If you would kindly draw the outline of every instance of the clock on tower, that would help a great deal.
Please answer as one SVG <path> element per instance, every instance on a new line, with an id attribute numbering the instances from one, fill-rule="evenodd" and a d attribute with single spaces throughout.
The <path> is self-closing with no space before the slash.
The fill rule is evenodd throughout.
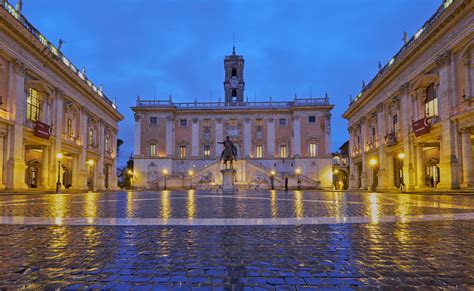
<path id="1" fill-rule="evenodd" d="M 235 47 L 233 49 L 232 55 L 226 56 L 224 59 L 225 79 L 224 80 L 225 102 L 228 105 L 239 103 L 244 101 L 243 94 L 245 83 L 243 78 L 243 74 L 244 62 L 243 56 L 237 55 L 236 56 Z"/>

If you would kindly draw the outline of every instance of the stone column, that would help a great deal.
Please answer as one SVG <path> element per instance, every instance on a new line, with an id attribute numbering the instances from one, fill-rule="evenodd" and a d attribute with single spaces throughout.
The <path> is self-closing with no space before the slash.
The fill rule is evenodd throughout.
<path id="1" fill-rule="evenodd" d="M 471 48 L 467 50 L 463 56 L 463 60 L 464 62 L 465 68 L 466 86 L 464 94 L 465 94 L 467 98 L 473 97 L 474 95 L 473 83 L 474 71 L 474 67 L 471 61 L 471 56 L 474 52 L 474 50 L 471 46 Z"/>
<path id="2" fill-rule="evenodd" d="M 200 147 L 199 134 L 200 136 L 199 127 L 199 119 L 197 118 L 193 118 L 192 121 L 192 144 L 191 157 L 195 158 L 199 157 Z"/>
<path id="3" fill-rule="evenodd" d="M 99 136 L 99 140 L 98 147 L 100 156 L 97 162 L 97 190 L 104 190 L 105 188 L 104 164 L 104 159 L 105 145 L 104 147 L 105 139 L 105 129 L 104 122 L 103 120 L 99 120 L 99 133 L 98 131 Z"/>
<path id="4" fill-rule="evenodd" d="M 293 140 L 292 144 L 293 146 L 293 157 L 297 158 L 301 157 L 301 128 L 300 124 L 301 120 L 299 116 L 294 116 L 292 122 L 293 120 L 293 137 L 292 135 Z M 309 152 L 308 155 L 309 157 Z"/>
<path id="5" fill-rule="evenodd" d="M 462 186 L 466 188 L 474 188 L 474 174 L 473 167 L 472 152 L 471 135 L 470 131 L 462 130 L 462 147 L 463 169 L 462 168 L 463 175 L 463 182 Z"/>
<path id="6" fill-rule="evenodd" d="M 361 182 L 361 186 L 360 188 L 364 190 L 367 190 L 368 184 L 368 180 L 369 170 L 367 166 L 367 162 L 365 153 L 366 143 L 367 138 L 366 135 L 366 119 L 364 116 L 359 122 L 361 130 L 361 144 L 362 164 Z"/>
<path id="7" fill-rule="evenodd" d="M 174 141 L 174 134 L 173 129 L 174 125 L 174 121 L 172 116 L 168 116 L 167 118 L 166 116 L 166 156 L 169 158 L 173 158 L 174 156 L 174 145 L 173 147 Z"/>
<path id="8" fill-rule="evenodd" d="M 425 188 L 425 170 L 426 172 L 424 160 L 423 148 L 422 144 L 417 144 L 416 147 L 416 177 L 417 181 L 416 185 L 416 189 L 421 189 Z"/>
<path id="9" fill-rule="evenodd" d="M 51 153 L 50 147 L 46 146 L 42 148 L 42 159 L 41 166 L 42 166 L 41 173 L 41 177 L 42 177 L 41 181 L 41 185 L 42 185 L 44 189 L 50 189 L 54 188 L 50 185 L 50 169 L 52 168 L 49 163 L 50 163 L 50 151 Z"/>
<path id="10" fill-rule="evenodd" d="M 384 143 L 382 142 L 385 135 L 385 121 L 383 116 L 384 112 L 382 103 L 377 105 L 377 138 L 379 149 L 379 158 L 378 156 L 379 161 L 378 182 L 378 189 L 384 189 L 388 188 L 387 173 L 386 148 Z"/>
<path id="11" fill-rule="evenodd" d="M 410 84 L 406 83 L 399 88 L 400 96 L 399 115 L 400 129 L 401 133 L 400 135 L 403 151 L 405 157 L 403 161 L 403 181 L 405 185 L 406 189 L 413 189 L 415 185 L 413 177 L 413 169 L 411 143 L 409 135 L 411 123 L 410 122 L 412 119 L 410 115 L 411 109 L 409 98 L 409 85 Z M 397 155 L 394 159 L 398 159 Z"/>
<path id="12" fill-rule="evenodd" d="M 267 121 L 267 154 L 269 159 L 275 158 L 276 154 L 275 153 L 275 123 L 273 118 L 269 118 Z"/>
<path id="13" fill-rule="evenodd" d="M 76 173 L 77 171 L 77 182 L 75 186 L 73 183 L 72 187 L 78 189 L 87 189 L 88 170 L 87 167 L 87 145 L 88 125 L 88 121 L 89 117 L 87 111 L 88 110 L 84 107 L 80 109 L 80 123 L 79 136 L 81 143 L 81 150 L 77 158 Z"/>
<path id="14" fill-rule="evenodd" d="M 14 66 L 15 68 L 13 78 L 13 86 L 12 105 L 14 102 L 14 114 L 15 123 L 9 126 L 9 153 L 7 165 L 6 188 L 10 190 L 25 190 L 28 188 L 25 182 L 25 172 L 26 168 L 24 152 L 23 135 L 23 126 L 26 120 L 25 103 L 26 105 L 26 97 L 25 78 L 27 71 L 25 64 L 17 60 Z"/>
<path id="15" fill-rule="evenodd" d="M 0 189 L 5 189 L 4 178 L 5 173 L 4 170 L 5 166 L 4 165 L 4 157 L 5 153 L 4 146 L 4 142 L 6 134 L 5 132 L 0 132 Z"/>
<path id="16" fill-rule="evenodd" d="M 216 118 L 215 129 L 215 154 L 217 158 L 219 158 L 221 154 L 223 149 L 223 145 L 218 144 L 218 142 L 222 142 L 224 140 L 223 137 L 223 125 L 222 118 Z"/>
<path id="17" fill-rule="evenodd" d="M 356 189 L 356 172 L 354 162 L 352 157 L 353 157 L 354 137 L 354 131 L 352 126 L 348 126 L 349 140 L 348 156 L 349 170 L 349 189 Z M 331 163 L 333 163 L 332 160 Z"/>
<path id="18" fill-rule="evenodd" d="M 140 157 L 141 155 L 141 120 L 142 114 L 138 113 L 134 113 L 135 123 L 134 142 L 134 156 L 136 157 Z M 167 133 L 167 138 L 168 136 L 168 131 Z"/>
<path id="19" fill-rule="evenodd" d="M 437 187 L 442 190 L 458 189 L 460 187 L 458 165 L 458 158 L 456 155 L 456 147 L 455 143 L 456 139 L 456 126 L 455 121 L 449 120 L 450 115 L 450 111 L 452 107 L 452 101 L 456 95 L 453 66 L 454 67 L 453 63 L 451 60 L 451 53 L 447 51 L 441 54 L 436 60 L 439 72 L 439 86 L 437 90 L 439 112 L 439 116 L 441 121 L 442 133 L 441 139 L 440 174 L 440 182 Z"/>
<path id="20" fill-rule="evenodd" d="M 244 155 L 246 159 L 247 158 L 250 156 L 251 152 L 251 125 L 250 118 L 245 118 L 244 123 L 244 150 L 243 157 Z"/>
<path id="21" fill-rule="evenodd" d="M 325 121 L 326 119 L 325 126 L 325 155 L 330 156 L 331 154 L 331 113 L 329 112 L 328 111 L 325 115 Z"/>

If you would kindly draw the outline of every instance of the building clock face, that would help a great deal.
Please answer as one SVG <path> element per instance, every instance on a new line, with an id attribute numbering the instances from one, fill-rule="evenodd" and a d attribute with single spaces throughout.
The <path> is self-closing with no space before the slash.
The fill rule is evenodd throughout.
<path id="1" fill-rule="evenodd" d="M 238 84 L 238 79 L 234 78 L 233 77 L 230 81 L 230 84 L 231 88 L 237 88 Z"/>

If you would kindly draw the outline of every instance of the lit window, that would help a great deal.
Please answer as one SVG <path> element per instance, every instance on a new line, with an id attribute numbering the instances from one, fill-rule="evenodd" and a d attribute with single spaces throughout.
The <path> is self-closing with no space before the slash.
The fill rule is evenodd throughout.
<path id="1" fill-rule="evenodd" d="M 433 84 L 430 84 L 426 90 L 426 92 L 427 96 L 425 102 L 425 107 L 426 117 L 438 116 L 438 99 Z"/>
<path id="2" fill-rule="evenodd" d="M 187 125 L 187 120 L 185 119 L 181 119 L 180 122 L 180 126 L 182 127 L 186 127 Z"/>
<path id="3" fill-rule="evenodd" d="M 186 147 L 185 145 L 181 145 L 179 149 L 180 157 L 181 159 L 185 159 L 186 157 Z"/>
<path id="4" fill-rule="evenodd" d="M 287 125 L 287 121 L 286 118 L 280 118 L 279 121 L 279 125 L 282 126 L 286 126 Z"/>
<path id="5" fill-rule="evenodd" d="M 258 126 L 262 126 L 263 124 L 263 120 L 261 119 L 256 119 L 256 125 Z"/>
<path id="6" fill-rule="evenodd" d="M 150 144 L 149 147 L 149 153 L 150 157 L 155 157 L 157 152 L 156 149 L 156 144 Z"/>
<path id="7" fill-rule="evenodd" d="M 66 123 L 66 134 L 69 136 L 73 136 L 72 119 L 69 117 L 68 116 Z"/>
<path id="8" fill-rule="evenodd" d="M 204 119 L 204 126 L 210 126 L 211 124 L 211 120 L 209 119 Z"/>
<path id="9" fill-rule="evenodd" d="M 204 157 L 206 158 L 210 158 L 211 148 L 209 145 L 205 145 L 204 148 Z"/>
<path id="10" fill-rule="evenodd" d="M 285 145 L 280 145 L 280 157 L 282 158 L 286 158 L 288 154 L 287 151 L 287 146 Z"/>
<path id="11" fill-rule="evenodd" d="M 310 143 L 309 146 L 309 156 L 312 157 L 316 157 L 317 153 L 317 144 L 315 143 Z"/>
<path id="12" fill-rule="evenodd" d="M 237 120 L 238 119 L 231 119 L 229 123 L 231 124 L 229 125 L 234 127 L 238 125 Z"/>
<path id="13" fill-rule="evenodd" d="M 345 166 L 347 165 L 347 159 L 346 158 L 342 158 L 341 161 L 342 161 L 342 165 Z"/>
<path id="14" fill-rule="evenodd" d="M 308 122 L 311 123 L 315 123 L 316 121 L 316 116 L 308 116 Z"/>
<path id="15" fill-rule="evenodd" d="M 336 157 L 333 157 L 333 165 L 339 165 L 340 164 L 340 160 L 338 156 L 334 156 Z"/>
<path id="16" fill-rule="evenodd" d="M 256 158 L 262 158 L 263 156 L 263 146 L 261 145 L 257 145 L 256 148 Z"/>
<path id="17" fill-rule="evenodd" d="M 150 117 L 150 125 L 157 125 L 157 117 Z"/>
<path id="18" fill-rule="evenodd" d="M 36 90 L 30 87 L 29 92 L 29 93 L 27 97 L 27 119 L 33 121 L 39 121 L 40 116 L 42 107 L 42 94 Z"/>

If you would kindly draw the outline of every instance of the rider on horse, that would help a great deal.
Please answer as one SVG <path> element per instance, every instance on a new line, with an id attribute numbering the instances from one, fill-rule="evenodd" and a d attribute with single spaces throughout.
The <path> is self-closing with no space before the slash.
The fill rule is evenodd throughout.
<path id="1" fill-rule="evenodd" d="M 232 141 L 230 140 L 229 136 L 226 136 L 226 140 L 222 142 L 218 142 L 219 144 L 223 144 L 224 145 L 224 149 L 222 152 L 220 159 L 221 162 L 224 159 L 227 167 L 227 161 L 231 161 L 231 168 L 232 166 L 232 161 L 234 160 L 236 161 L 237 160 L 236 155 L 237 157 L 237 149 L 234 145 Z"/>

